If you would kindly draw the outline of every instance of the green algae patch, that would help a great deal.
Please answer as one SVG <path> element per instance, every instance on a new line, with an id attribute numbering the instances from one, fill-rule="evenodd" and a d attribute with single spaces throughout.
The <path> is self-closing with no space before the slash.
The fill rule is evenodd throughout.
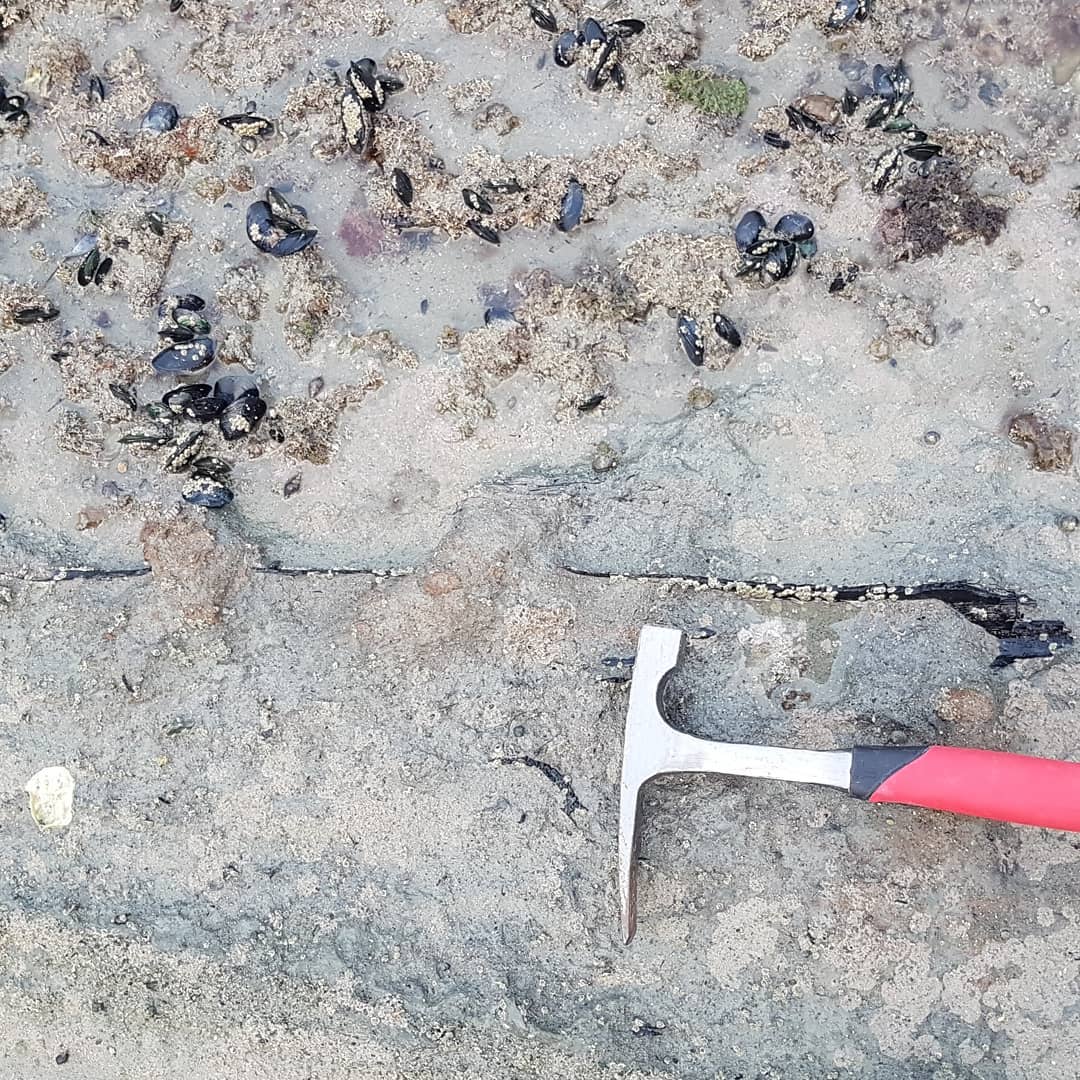
<path id="1" fill-rule="evenodd" d="M 664 80 L 665 89 L 677 99 L 693 106 L 702 113 L 734 121 L 743 115 L 748 105 L 748 88 L 740 78 L 717 75 L 707 70 L 688 68 L 680 68 L 668 73 Z"/>

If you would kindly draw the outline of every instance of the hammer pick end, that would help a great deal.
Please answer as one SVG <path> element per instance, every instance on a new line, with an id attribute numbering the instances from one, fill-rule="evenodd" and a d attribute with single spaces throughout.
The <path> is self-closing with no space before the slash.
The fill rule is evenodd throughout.
<path id="1" fill-rule="evenodd" d="M 646 625 L 640 633 L 625 727 L 620 795 L 619 842 L 619 878 L 622 936 L 626 944 L 633 938 L 636 926 L 636 877 L 639 805 L 642 786 L 652 777 L 663 771 L 669 762 L 671 741 L 680 737 L 667 725 L 662 706 L 663 686 L 669 674 L 679 665 L 685 638 L 680 630 Z"/>
<path id="2" fill-rule="evenodd" d="M 624 944 L 629 944 L 635 934 L 636 924 L 637 813 L 640 797 L 640 785 L 635 783 L 628 785 L 625 778 L 621 790 L 619 840 L 619 881 L 622 937 Z"/>

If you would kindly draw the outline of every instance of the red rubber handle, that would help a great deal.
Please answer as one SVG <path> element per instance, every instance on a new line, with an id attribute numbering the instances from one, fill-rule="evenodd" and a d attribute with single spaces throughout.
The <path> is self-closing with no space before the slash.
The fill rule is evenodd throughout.
<path id="1" fill-rule="evenodd" d="M 995 751 L 937 746 L 930 746 L 921 754 L 889 775 L 868 795 L 869 801 L 898 803 L 947 811 L 994 820 L 1080 832 L 1080 763 L 1069 762 Z"/>

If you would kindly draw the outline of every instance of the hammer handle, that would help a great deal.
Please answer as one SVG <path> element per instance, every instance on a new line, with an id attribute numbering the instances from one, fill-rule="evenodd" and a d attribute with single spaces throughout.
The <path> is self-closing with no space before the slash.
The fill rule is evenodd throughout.
<path id="1" fill-rule="evenodd" d="M 993 820 L 1080 832 L 1080 763 L 995 751 L 939 746 L 879 747 L 857 746 L 852 751 L 850 794 L 877 803 L 897 803 L 946 811 Z"/>

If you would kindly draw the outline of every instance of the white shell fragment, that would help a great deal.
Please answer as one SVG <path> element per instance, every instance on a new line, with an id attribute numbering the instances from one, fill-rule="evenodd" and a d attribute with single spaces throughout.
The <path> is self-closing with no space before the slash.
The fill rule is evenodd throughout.
<path id="1" fill-rule="evenodd" d="M 75 780 L 69 770 L 63 766 L 45 767 L 31 777 L 24 789 L 29 796 L 30 812 L 37 825 L 43 829 L 57 829 L 66 827 L 72 821 Z"/>

